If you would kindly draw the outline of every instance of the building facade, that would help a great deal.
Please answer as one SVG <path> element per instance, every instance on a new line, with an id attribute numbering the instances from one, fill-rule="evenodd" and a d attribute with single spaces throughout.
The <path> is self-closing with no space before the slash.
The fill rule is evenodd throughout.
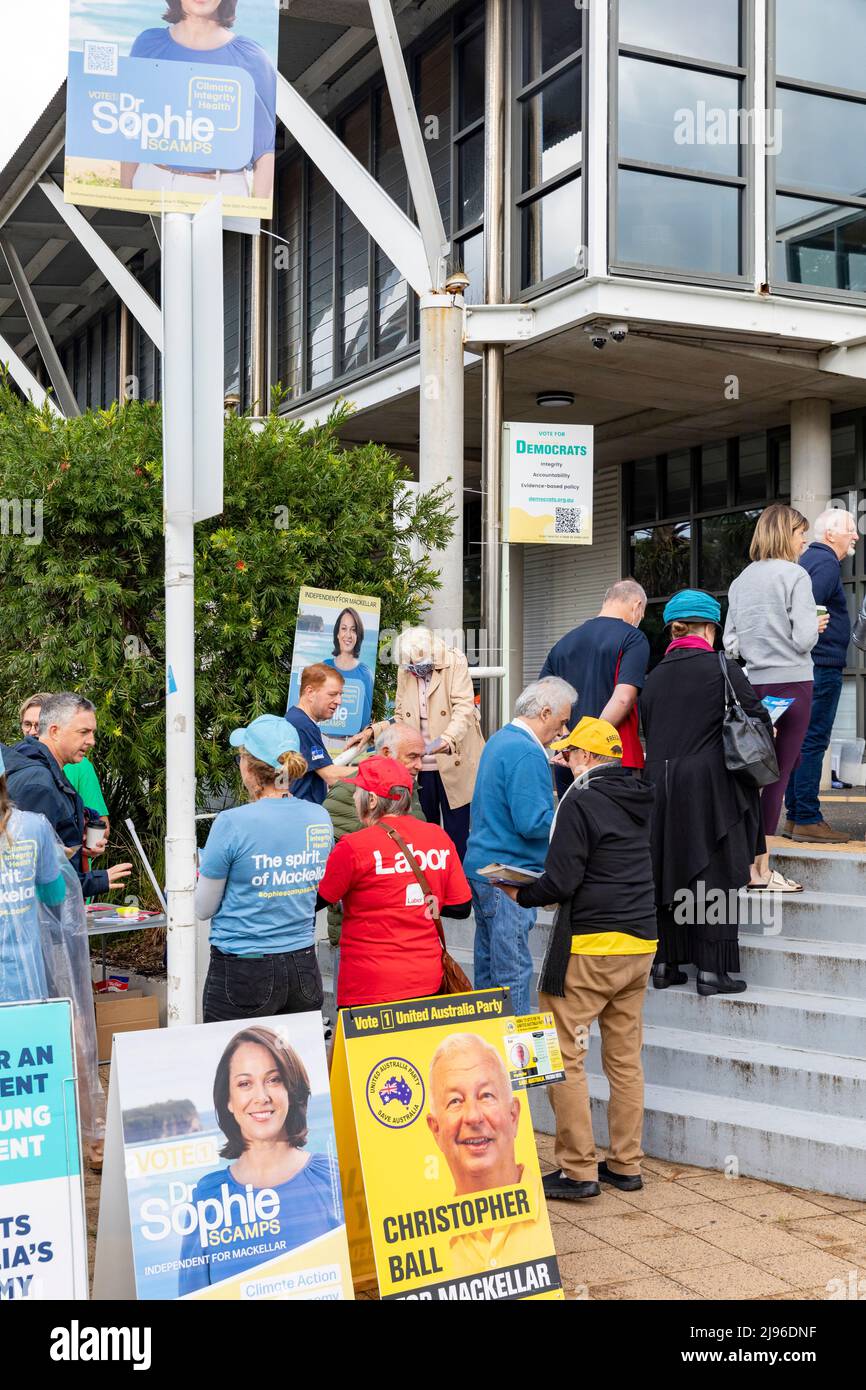
<path id="1" fill-rule="evenodd" d="M 606 586 L 633 574 L 651 595 L 646 630 L 658 647 L 664 599 L 686 583 L 724 594 L 746 559 L 753 521 L 768 500 L 789 500 L 813 517 L 832 501 L 866 509 L 866 317 L 866 77 L 860 57 L 866 43 L 866 7 L 858 0 L 716 0 L 712 6 L 672 0 L 508 0 L 506 299 L 519 310 L 506 353 L 505 418 L 591 424 L 596 430 L 595 531 L 592 547 L 511 546 L 507 658 L 514 686 L 536 674 L 549 647 L 567 628 L 596 612 Z M 286 415 L 312 422 L 344 396 L 356 404 L 346 438 L 380 440 L 418 470 L 418 298 L 306 152 L 279 128 L 275 216 L 259 237 L 224 234 L 225 388 L 228 403 L 254 413 L 273 400 Z M 395 0 L 394 7 L 433 179 L 453 255 L 468 273 L 464 478 L 464 623 L 480 627 L 484 487 L 479 346 L 489 329 L 483 282 L 485 243 L 485 27 L 489 0 Z M 62 90 L 0 177 L 0 236 L 12 241 L 25 267 L 80 408 L 105 407 L 122 395 L 160 396 L 160 354 L 51 212 L 37 185 L 46 171 L 62 182 Z M 280 68 L 396 202 L 411 215 L 409 180 L 365 2 L 292 6 L 281 18 Z M 159 239 L 149 219 L 101 211 L 92 222 L 153 297 L 159 299 Z M 10 286 L 0 289 L 0 333 L 43 383 L 47 374 Z M 866 665 L 852 649 L 836 734 L 853 738 L 866 724 Z M 863 540 L 842 573 L 853 614 L 866 592 Z M 554 389 L 568 403 L 552 410 L 537 399 Z"/>

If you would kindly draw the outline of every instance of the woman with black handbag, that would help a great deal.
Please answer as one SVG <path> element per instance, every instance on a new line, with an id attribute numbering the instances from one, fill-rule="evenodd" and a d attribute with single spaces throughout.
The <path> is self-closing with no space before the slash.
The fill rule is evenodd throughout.
<path id="1" fill-rule="evenodd" d="M 652 847 L 658 917 L 659 945 L 653 969 L 653 985 L 660 989 L 688 980 L 680 965 L 692 962 L 697 968 L 697 991 L 702 996 L 743 991 L 747 983 L 730 975 L 739 970 L 737 891 L 750 882 L 750 864 L 766 847 L 761 827 L 758 787 L 750 776 L 728 770 L 724 734 L 728 680 L 742 714 L 772 735 L 770 717 L 737 664 L 727 660 L 724 674 L 714 645 L 721 622 L 720 603 L 709 594 L 689 589 L 673 596 L 663 612 L 673 637 L 664 657 L 647 678 L 641 700 L 647 757 L 645 775 L 656 791 Z"/>

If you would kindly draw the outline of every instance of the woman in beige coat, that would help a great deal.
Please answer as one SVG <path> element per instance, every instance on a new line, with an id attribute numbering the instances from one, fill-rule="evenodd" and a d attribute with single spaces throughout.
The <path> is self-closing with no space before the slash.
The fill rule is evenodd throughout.
<path id="1" fill-rule="evenodd" d="M 426 750 L 418 780 L 418 794 L 426 820 L 441 824 L 457 848 L 462 862 L 469 830 L 469 811 L 479 761 L 484 744 L 466 655 L 448 647 L 428 629 L 419 627 L 403 631 L 394 642 L 394 658 L 399 665 L 395 712 L 396 721 L 418 730 L 425 739 Z M 351 743 L 365 741 L 377 736 L 386 726 L 386 721 L 365 728 Z"/>

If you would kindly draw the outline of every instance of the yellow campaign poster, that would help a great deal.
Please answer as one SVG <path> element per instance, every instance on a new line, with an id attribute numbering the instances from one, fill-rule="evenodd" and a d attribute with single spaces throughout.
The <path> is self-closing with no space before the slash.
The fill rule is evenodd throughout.
<path id="1" fill-rule="evenodd" d="M 505 1046 L 506 1027 L 513 1014 L 508 992 L 502 989 L 341 1010 L 332 1073 L 332 1094 L 347 1227 L 355 1278 L 369 1275 L 372 1250 L 381 1298 L 450 1301 L 486 1301 L 563 1298 L 562 1288 L 545 1201 L 526 1091 L 513 1088 Z M 362 1170 L 366 1211 L 358 1201 L 357 1163 Z"/>

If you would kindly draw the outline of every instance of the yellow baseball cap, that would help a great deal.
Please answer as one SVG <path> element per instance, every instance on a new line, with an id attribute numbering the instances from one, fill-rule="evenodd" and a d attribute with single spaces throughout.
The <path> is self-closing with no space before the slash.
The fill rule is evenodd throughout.
<path id="1" fill-rule="evenodd" d="M 579 748 L 602 756 L 621 759 L 623 754 L 621 739 L 617 729 L 607 721 L 588 716 L 582 718 L 567 737 L 551 744 L 551 748 L 556 751 L 572 748 Z"/>

